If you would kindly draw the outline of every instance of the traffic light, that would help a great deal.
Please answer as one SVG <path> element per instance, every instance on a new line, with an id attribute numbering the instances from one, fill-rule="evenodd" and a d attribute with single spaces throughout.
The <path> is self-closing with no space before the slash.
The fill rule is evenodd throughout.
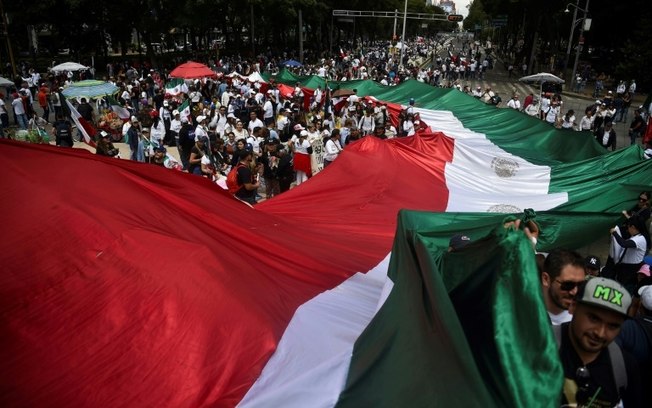
<path id="1" fill-rule="evenodd" d="M 447 16 L 448 21 L 453 22 L 459 22 L 463 20 L 463 16 L 458 14 L 451 14 Z"/>

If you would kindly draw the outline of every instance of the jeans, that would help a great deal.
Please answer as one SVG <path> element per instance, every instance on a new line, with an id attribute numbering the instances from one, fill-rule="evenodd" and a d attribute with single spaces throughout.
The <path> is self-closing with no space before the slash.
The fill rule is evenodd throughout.
<path id="1" fill-rule="evenodd" d="M 641 133 L 637 131 L 629 131 L 630 143 L 631 141 L 630 145 L 635 145 L 636 143 L 636 139 L 641 136 Z"/>
<path id="2" fill-rule="evenodd" d="M 145 162 L 144 149 L 144 143 L 141 141 L 139 141 L 138 146 L 136 150 L 132 150 L 130 159 L 133 161 Z"/>
<path id="3" fill-rule="evenodd" d="M 43 119 L 47 122 L 49 122 L 49 115 L 50 111 L 49 106 L 44 106 L 46 107 L 42 107 L 44 113 L 43 114 Z"/>
<path id="4" fill-rule="evenodd" d="M 27 116 L 26 114 L 17 114 L 16 117 L 16 121 L 18 126 L 22 129 L 26 130 L 27 128 L 28 123 Z"/>

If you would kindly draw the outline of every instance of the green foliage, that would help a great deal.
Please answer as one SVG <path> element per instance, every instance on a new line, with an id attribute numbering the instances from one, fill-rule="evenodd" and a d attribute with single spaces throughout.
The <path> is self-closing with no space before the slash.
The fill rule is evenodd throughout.
<path id="1" fill-rule="evenodd" d="M 225 52 L 251 53 L 252 9 L 254 18 L 255 47 L 257 52 L 269 47 L 298 49 L 298 16 L 301 9 L 305 42 L 303 47 L 319 52 L 333 48 L 338 41 L 345 42 L 353 39 L 390 40 L 395 24 L 393 18 L 359 18 L 352 24 L 339 21 L 332 16 L 333 9 L 389 11 L 404 9 L 404 0 L 378 0 L 371 2 L 364 0 L 114 0 L 109 2 L 93 0 L 12 0 L 4 2 L 6 11 L 10 18 L 9 36 L 16 51 L 27 50 L 27 38 L 25 26 L 31 25 L 45 29 L 51 34 L 44 40 L 52 52 L 62 48 L 70 48 L 77 59 L 85 55 L 103 55 L 108 52 L 106 39 L 110 37 L 112 46 L 124 45 L 123 53 L 132 42 L 132 32 L 136 31 L 150 59 L 156 58 L 149 47 L 150 43 L 164 43 L 168 49 L 173 43 L 181 44 L 186 34 L 195 51 L 209 51 L 210 41 L 218 38 L 226 40 Z M 457 27 L 456 23 L 408 20 L 407 36 L 431 35 L 440 30 L 451 30 Z M 424 0 L 408 0 L 408 12 L 432 13 L 441 14 L 443 10 L 425 5 Z M 396 31 L 401 35 L 402 23 L 399 18 Z M 427 22 L 427 29 L 421 26 Z"/>
<path id="2" fill-rule="evenodd" d="M 469 6 L 469 13 L 463 22 L 463 27 L 465 30 L 474 31 L 476 24 L 481 26 L 487 21 L 488 17 L 484 10 L 482 0 L 473 0 Z"/>

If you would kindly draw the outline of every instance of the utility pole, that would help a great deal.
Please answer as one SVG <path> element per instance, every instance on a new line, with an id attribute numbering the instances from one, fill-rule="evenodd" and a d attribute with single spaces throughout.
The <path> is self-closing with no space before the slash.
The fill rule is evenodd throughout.
<path id="1" fill-rule="evenodd" d="M 394 20 L 393 33 L 393 37 L 391 38 L 395 39 L 396 37 L 397 21 L 398 15 L 398 11 L 399 10 L 395 9 L 394 14 Z"/>
<path id="2" fill-rule="evenodd" d="M 255 42 L 254 21 L 254 12 L 253 3 L 250 4 L 251 24 L 251 38 L 252 54 L 253 58 L 256 58 L 255 46 Z"/>
<path id="3" fill-rule="evenodd" d="M 583 46 L 584 41 L 583 36 L 586 27 L 585 27 L 587 20 L 588 13 L 590 0 L 587 0 L 586 4 L 586 8 L 581 10 L 583 13 L 583 19 L 577 48 L 573 70 L 570 83 L 571 91 L 574 85 L 576 72 L 579 59 Z"/>
<path id="4" fill-rule="evenodd" d="M 302 14 L 302 10 L 299 10 L 298 16 L 299 22 L 298 32 L 299 38 L 299 58 L 301 63 L 303 64 L 303 31 Z"/>
<path id="5" fill-rule="evenodd" d="M 407 10 L 407 6 L 408 0 L 405 0 L 404 12 L 403 17 L 403 24 L 401 42 L 400 58 L 399 65 L 399 69 L 403 69 L 403 63 L 404 51 L 406 40 L 405 41 L 406 30 Z"/>
<path id="6" fill-rule="evenodd" d="M 565 62 L 564 65 L 564 72 L 566 73 L 568 69 L 568 64 L 570 60 L 571 46 L 573 39 L 574 32 L 576 20 L 577 20 L 577 13 L 579 5 L 579 0 L 577 0 L 577 7 L 575 7 L 573 15 L 570 33 L 568 43 Z"/>

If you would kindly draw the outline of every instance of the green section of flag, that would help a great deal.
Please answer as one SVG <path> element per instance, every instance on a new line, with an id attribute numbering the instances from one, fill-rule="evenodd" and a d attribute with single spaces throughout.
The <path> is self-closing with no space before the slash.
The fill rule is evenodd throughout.
<path id="1" fill-rule="evenodd" d="M 173 95 L 177 95 L 181 93 L 188 93 L 188 88 L 183 78 L 171 78 L 165 85 L 166 93 Z"/>
<path id="2" fill-rule="evenodd" d="M 168 89 L 172 89 L 178 86 L 180 86 L 184 84 L 185 83 L 183 79 L 181 78 L 170 78 L 167 83 L 166 81 L 165 87 Z"/>
<path id="3" fill-rule="evenodd" d="M 191 114 L 189 99 L 187 99 L 180 105 L 179 105 L 178 109 L 181 118 L 185 117 L 189 117 Z"/>
<path id="4" fill-rule="evenodd" d="M 494 143 L 506 151 L 536 164 L 548 165 L 591 158 L 605 153 L 604 149 L 598 145 L 590 132 L 576 132 L 570 137 L 567 131 L 556 129 L 543 121 L 514 110 L 497 108 L 483 103 L 471 96 L 452 88 L 439 88 L 414 80 L 409 80 L 397 86 L 385 87 L 372 80 L 353 80 L 341 82 L 330 81 L 329 86 L 334 89 L 356 89 L 359 96 L 373 96 L 380 100 L 406 105 L 411 97 L 415 99 L 417 108 L 452 112 L 463 124 L 465 128 L 485 135 Z M 275 77 L 275 81 L 294 86 L 298 81 L 304 86 L 313 89 L 320 85 L 324 88 L 325 80 L 317 76 L 296 76 L 287 70 L 283 70 Z M 264 78 L 269 81 L 269 75 Z"/>
<path id="5" fill-rule="evenodd" d="M 381 407 L 485 406 L 490 407 L 558 406 L 562 382 L 562 372 L 541 294 L 541 288 L 531 243 L 522 232 L 503 228 L 504 214 L 432 213 L 401 211 L 388 274 L 394 285 L 389 296 L 370 324 L 356 342 L 346 385 L 337 404 L 337 408 L 366 406 Z M 589 234 L 606 233 L 603 227 L 617 221 L 619 214 L 581 214 L 544 212 L 535 217 L 542 229 L 539 249 L 551 249 L 553 244 L 571 247 L 581 245 Z M 458 231 L 472 236 L 473 242 L 458 253 L 447 253 L 448 239 Z"/>
<path id="6" fill-rule="evenodd" d="M 483 135 L 500 149 L 538 165 L 551 166 L 550 193 L 567 192 L 569 197 L 568 202 L 557 209 L 563 210 L 595 212 L 599 211 L 618 212 L 630 207 L 638 192 L 650 189 L 650 173 L 652 169 L 652 160 L 644 160 L 643 150 L 638 146 L 633 146 L 613 152 L 608 152 L 597 143 L 591 132 L 570 132 L 556 129 L 543 121 L 533 118 L 511 109 L 497 109 L 455 89 L 438 88 L 413 80 L 409 80 L 395 87 L 385 87 L 371 80 L 328 81 L 332 89 L 357 89 L 359 96 L 371 96 L 384 101 L 406 104 L 409 98 L 415 98 L 417 108 L 450 112 L 463 124 L 464 128 Z M 316 76 L 296 76 L 283 69 L 274 79 L 293 86 L 298 82 L 309 88 L 324 87 L 326 83 L 324 79 Z"/>

